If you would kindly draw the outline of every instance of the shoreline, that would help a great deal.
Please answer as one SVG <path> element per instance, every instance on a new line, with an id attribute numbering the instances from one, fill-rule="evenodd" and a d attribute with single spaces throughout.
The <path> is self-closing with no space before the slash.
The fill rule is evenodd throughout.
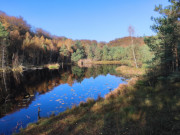
<path id="1" fill-rule="evenodd" d="M 97 100 L 89 99 L 85 102 L 81 102 L 78 106 L 74 106 L 70 109 L 68 109 L 64 112 L 52 117 L 40 119 L 37 123 L 33 123 L 29 124 L 26 128 L 21 130 L 19 134 L 22 135 L 27 134 L 25 135 L 49 134 L 54 135 L 58 134 L 67 135 L 82 135 L 86 134 L 93 135 L 105 134 L 103 135 L 116 134 L 147 134 L 151 133 L 160 134 L 178 134 L 179 128 L 179 108 L 180 104 L 179 99 L 180 93 L 179 89 L 180 85 L 180 82 L 178 82 L 163 84 L 159 83 L 155 86 L 150 86 L 148 78 L 144 77 L 137 77 L 135 78 L 131 78 L 128 82 L 128 84 L 120 84 L 118 88 L 114 90 L 109 93 L 103 98 L 99 97 Z M 166 129 L 163 127 L 167 127 Z M 171 130 L 168 129 L 171 128 Z"/>
<path id="2" fill-rule="evenodd" d="M 43 118 L 38 121 L 35 123 L 30 123 L 26 128 L 21 130 L 19 134 L 35 134 L 38 132 L 39 134 L 48 133 L 46 128 L 49 127 L 51 127 L 50 122 L 52 125 L 56 124 L 57 121 L 63 121 L 67 119 L 69 119 L 69 121 L 71 121 L 72 120 L 68 118 L 72 116 L 70 115 L 77 115 L 82 112 L 83 112 L 83 115 L 85 115 L 93 111 L 93 113 L 100 109 L 98 104 L 103 104 L 110 101 L 108 100 L 112 100 L 111 101 L 115 98 L 117 98 L 120 94 L 124 93 L 125 95 L 125 92 L 128 87 L 132 87 L 137 81 L 138 80 L 137 77 L 130 79 L 127 84 L 121 84 L 115 89 L 107 94 L 106 94 L 104 98 L 100 97 L 99 96 L 97 100 L 91 99 L 86 99 L 88 100 L 84 102 L 80 102 L 80 104 L 71 108 L 66 110 L 67 111 L 62 112 L 55 116 L 52 116 L 48 118 Z M 44 128 L 37 131 L 38 129 L 36 128 Z M 53 125 L 51 129 L 52 131 L 53 129 Z M 47 123 L 47 125 L 45 124 L 44 126 L 44 123 Z M 69 122 L 67 123 L 68 125 L 69 123 Z M 95 126 L 98 127 L 98 125 Z M 35 133 L 33 132 L 36 131 Z M 62 133 L 63 134 L 64 130 Z"/>
<path id="3" fill-rule="evenodd" d="M 22 72 L 28 70 L 32 70 L 43 69 L 48 68 L 50 70 L 59 69 L 60 66 L 72 65 L 72 63 L 64 63 L 63 65 L 60 63 L 55 63 L 51 64 L 48 64 L 37 66 L 30 65 L 26 66 L 20 66 L 13 68 L 9 67 L 3 68 L 5 69 L 0 68 L 0 72 L 6 72 L 10 71 L 15 72 Z"/>
<path id="4" fill-rule="evenodd" d="M 77 62 L 78 66 L 80 66 L 80 67 L 84 65 L 86 66 L 87 65 L 92 65 L 90 64 L 95 65 L 106 65 L 110 64 L 117 65 L 121 65 L 132 66 L 133 61 L 128 60 L 114 61 L 97 61 L 86 59 L 82 59 Z"/>
<path id="5" fill-rule="evenodd" d="M 29 65 L 25 66 L 21 65 L 16 67 L 10 68 L 12 67 L 8 67 L 4 68 L 5 69 L 0 68 L 0 72 L 5 72 L 9 71 L 18 72 L 22 72 L 28 70 L 32 70 L 41 69 L 48 68 L 49 70 L 58 69 L 62 66 L 62 67 L 68 65 L 78 65 L 80 67 L 86 67 L 87 64 L 89 68 L 89 64 L 90 66 L 97 65 L 125 65 L 127 66 L 131 64 L 128 64 L 133 62 L 127 61 L 92 61 L 87 63 L 86 63 L 82 66 L 77 63 L 58 63 L 46 64 L 37 66 Z"/>

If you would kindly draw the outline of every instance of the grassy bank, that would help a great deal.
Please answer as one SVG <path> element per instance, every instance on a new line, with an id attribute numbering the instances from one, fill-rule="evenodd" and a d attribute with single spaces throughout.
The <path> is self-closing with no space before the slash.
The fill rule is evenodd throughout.
<path id="1" fill-rule="evenodd" d="M 20 134 L 33 134 L 52 134 L 57 135 L 55 134 L 70 135 L 91 134 L 93 135 L 105 133 L 106 132 L 102 130 L 105 128 L 109 129 L 110 127 L 112 125 L 105 125 L 109 127 L 104 127 L 104 124 L 108 124 L 109 123 L 104 123 L 104 121 L 104 117 L 108 118 L 109 115 L 113 117 L 113 113 L 117 107 L 120 107 L 120 103 L 118 103 L 118 100 L 111 99 L 112 95 L 108 94 L 105 99 L 99 97 L 96 101 L 92 99 L 88 99 L 86 103 L 82 102 L 78 105 L 80 106 L 75 106 L 71 109 L 69 109 L 66 111 L 62 113 L 57 116 L 54 116 L 49 118 L 45 118 L 40 120 L 36 123 L 35 124 L 31 124 L 24 130 L 22 130 Z M 112 111 L 111 109 L 115 106 L 110 106 L 114 103 L 116 103 L 116 108 L 115 107 Z M 128 84 L 130 84 L 131 80 Z M 105 121 L 106 122 L 108 122 L 109 121 Z"/>
<path id="2" fill-rule="evenodd" d="M 121 64 L 121 62 L 119 61 L 92 61 L 91 64 Z"/>
<path id="3" fill-rule="evenodd" d="M 134 63 L 132 61 L 124 60 L 120 61 L 86 61 L 86 64 L 103 64 L 101 65 L 105 64 L 107 65 L 110 64 L 115 64 L 128 65 L 128 66 L 133 65 L 130 63 Z"/>
<path id="4" fill-rule="evenodd" d="M 45 134 L 54 135 L 58 134 L 65 135 L 82 135 L 86 134 L 91 135 L 97 135 L 101 134 L 106 135 L 124 134 L 128 135 L 137 134 L 141 135 L 142 134 L 146 135 L 153 134 L 157 135 L 162 134 L 180 134 L 180 114 L 179 116 L 180 108 L 180 83 L 163 84 L 159 83 L 155 86 L 149 86 L 148 81 L 135 78 L 129 81 L 127 85 L 121 84 L 117 89 L 106 95 L 105 99 L 99 98 L 96 102 L 92 99 L 88 99 L 86 103 L 81 102 L 79 106 L 75 106 L 71 109 L 69 109 L 63 113 L 62 113 L 57 116 L 42 119 L 35 124 L 31 124 L 24 130 L 22 130 L 20 134 L 29 135 Z"/>
<path id="5" fill-rule="evenodd" d="M 145 69 L 144 68 L 140 68 L 125 66 L 120 66 L 116 68 L 116 71 L 122 75 L 125 76 L 129 77 L 134 76 L 143 76 L 141 75 L 145 74 Z"/>

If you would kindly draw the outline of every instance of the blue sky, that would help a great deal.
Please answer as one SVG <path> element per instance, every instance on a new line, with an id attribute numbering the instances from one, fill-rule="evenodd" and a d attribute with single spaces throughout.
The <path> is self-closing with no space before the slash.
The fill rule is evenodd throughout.
<path id="1" fill-rule="evenodd" d="M 128 36 L 128 26 L 131 25 L 135 28 L 135 36 L 148 36 L 154 34 L 150 28 L 153 23 L 150 18 L 158 15 L 154 10 L 155 5 L 161 4 L 166 5 L 168 4 L 168 0 L 0 0 L 0 10 L 12 16 L 21 16 L 32 26 L 37 28 L 41 28 L 49 32 L 54 35 L 63 36 L 74 39 L 87 39 L 107 42 L 116 38 Z"/>

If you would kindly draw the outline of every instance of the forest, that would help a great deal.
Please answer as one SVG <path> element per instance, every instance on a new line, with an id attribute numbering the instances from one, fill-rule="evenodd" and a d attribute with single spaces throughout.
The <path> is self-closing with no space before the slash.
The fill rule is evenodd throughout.
<path id="1" fill-rule="evenodd" d="M 180 119 L 179 114 L 180 110 L 180 90 L 179 92 L 180 84 L 180 20 L 180 1 L 170 0 L 169 6 L 164 7 L 161 5 L 155 7 L 155 11 L 159 13 L 161 17 L 151 17 L 155 24 L 151 27 L 157 36 L 145 37 L 144 42 L 150 49 L 154 56 L 148 64 L 148 69 L 142 77 L 131 79 L 127 85 L 122 84 L 115 90 L 106 95 L 105 99 L 100 98 L 96 100 L 90 99 L 76 107 L 70 109 L 65 112 L 60 114 L 57 116 L 42 120 L 36 124 L 33 124 L 21 132 L 20 134 L 27 134 L 40 133 L 58 134 L 56 133 L 67 134 L 101 134 L 107 135 L 114 134 L 145 134 L 149 135 L 170 134 L 175 135 L 180 134 Z M 118 46 L 113 41 L 109 43 L 115 47 Z M 55 125 L 57 129 L 52 129 Z M 78 122 L 78 125 L 72 124 Z M 108 46 L 104 46 L 104 50 Z"/>
<path id="2" fill-rule="evenodd" d="M 161 5 L 155 7 L 155 10 L 160 16 L 151 18 L 154 23 L 150 28 L 156 33 L 154 36 L 134 37 L 135 30 L 130 26 L 127 30 L 129 33 L 129 37 L 120 38 L 107 42 L 98 42 L 94 40 L 73 40 L 69 38 L 55 36 L 40 28 L 33 29 L 22 17 L 10 16 L 3 12 L 0 13 L 0 66 L 1 70 L 8 67 L 11 68 L 22 66 L 40 66 L 46 64 L 58 63 L 73 64 L 70 72 L 58 71 L 45 69 L 45 73 L 46 77 L 42 74 L 42 83 L 39 79 L 42 73 L 40 72 L 39 77 L 35 78 L 34 76 L 38 76 L 37 73 L 31 74 L 31 77 L 20 76 L 16 77 L 15 71 L 11 73 L 12 78 L 24 78 L 25 82 L 29 82 L 27 78 L 31 78 L 33 84 L 25 84 L 21 80 L 23 90 L 19 89 L 19 93 L 14 96 L 18 98 L 12 106 L 17 106 L 18 99 L 23 100 L 24 95 L 22 91 L 26 89 L 26 92 L 33 93 L 35 85 L 40 94 L 45 92 L 59 84 L 67 84 L 72 85 L 78 82 L 87 81 L 85 78 L 95 78 L 100 74 L 106 76 L 109 74 L 113 75 L 119 67 L 120 71 L 123 65 L 111 67 L 106 65 L 98 69 L 92 68 L 82 68 L 75 66 L 78 61 L 82 59 L 88 59 L 92 61 L 126 61 L 124 67 L 131 71 L 131 67 L 134 69 L 144 69 L 144 75 L 135 75 L 127 80 L 126 84 L 120 84 L 119 87 L 113 90 L 109 89 L 109 93 L 102 97 L 100 96 L 96 99 L 88 99 L 86 101 L 67 109 L 58 115 L 40 119 L 35 124 L 30 124 L 17 134 L 60 134 L 67 135 L 71 134 L 76 135 L 84 134 L 97 135 L 101 134 L 106 135 L 112 135 L 121 134 L 130 135 L 134 134 L 147 135 L 170 135 L 168 134 L 176 135 L 180 134 L 180 55 L 180 0 L 169 0 L 169 5 L 165 7 Z M 12 108 L 7 108 L 7 112 L 12 112 Z M 12 82 L 10 77 L 7 82 Z M 5 96 L 10 95 L 6 91 Z M 57 75 L 62 72 L 61 77 Z M 3 104 L 1 111 L 6 104 Z M 72 88 L 70 91 L 75 92 Z M 6 74 L 2 71 L 2 75 Z M 82 87 L 82 84 L 77 85 Z M 4 115 L 4 112 L 0 115 Z M 53 75 L 53 77 L 48 78 Z"/>
<path id="3" fill-rule="evenodd" d="M 0 39 L 1 45 L 0 43 L 1 48 L 0 57 L 0 65 L 1 69 L 8 67 L 15 68 L 21 66 L 38 66 L 46 64 L 57 63 L 63 62 L 64 63 L 75 63 L 82 59 L 89 59 L 95 61 L 122 61 L 120 60 L 127 61 L 132 61 L 133 59 L 131 43 L 132 38 L 133 38 L 135 54 L 137 58 L 138 64 L 141 66 L 152 59 L 153 53 L 149 51 L 148 47 L 144 42 L 144 37 L 129 37 L 121 38 L 113 40 L 108 43 L 104 42 L 98 42 L 94 40 L 74 40 L 64 37 L 60 37 L 52 35 L 46 31 L 40 28 L 33 28 L 21 17 L 8 16 L 7 14 L 1 11 L 0 14 Z"/>

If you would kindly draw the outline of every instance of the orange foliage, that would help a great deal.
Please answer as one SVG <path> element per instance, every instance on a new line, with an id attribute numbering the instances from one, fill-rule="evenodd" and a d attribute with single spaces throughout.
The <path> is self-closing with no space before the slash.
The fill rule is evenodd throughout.
<path id="1" fill-rule="evenodd" d="M 124 47 L 128 46 L 132 44 L 131 39 L 131 37 L 123 37 L 125 38 L 120 38 L 113 40 L 108 43 L 108 46 L 112 46 L 112 47 L 116 46 L 120 46 Z M 142 37 L 133 37 L 134 39 L 134 44 L 142 45 L 146 44 L 144 42 L 144 38 Z"/>

